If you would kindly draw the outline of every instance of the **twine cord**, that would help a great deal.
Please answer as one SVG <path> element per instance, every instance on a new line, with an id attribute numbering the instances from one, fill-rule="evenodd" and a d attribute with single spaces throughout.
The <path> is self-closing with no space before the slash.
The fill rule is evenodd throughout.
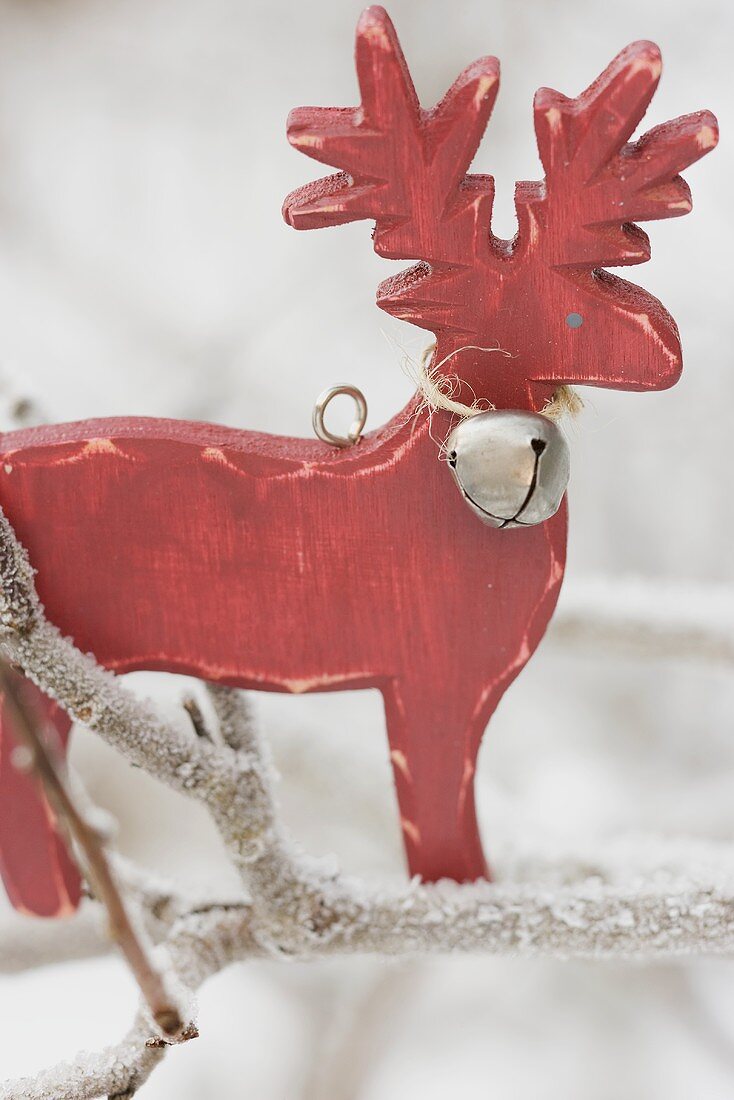
<path id="1" fill-rule="evenodd" d="M 455 399 L 455 395 L 462 384 L 458 375 L 441 373 L 443 367 L 449 360 L 465 351 L 471 350 L 502 355 L 511 359 L 511 353 L 498 347 L 483 347 L 475 345 L 465 345 L 451 352 L 436 364 L 429 365 L 437 344 L 433 343 L 424 348 L 417 363 L 407 356 L 403 367 L 416 384 L 423 398 L 416 413 L 428 410 L 430 416 L 437 408 L 464 418 L 471 417 L 496 408 L 487 398 L 475 399 L 470 406 Z M 571 386 L 564 385 L 557 388 L 540 413 L 556 422 L 565 416 L 576 417 L 583 408 L 583 401 Z"/>

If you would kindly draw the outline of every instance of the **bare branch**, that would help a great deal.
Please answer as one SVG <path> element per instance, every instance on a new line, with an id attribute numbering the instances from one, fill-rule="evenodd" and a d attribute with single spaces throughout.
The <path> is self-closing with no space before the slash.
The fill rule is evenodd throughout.
<path id="1" fill-rule="evenodd" d="M 3 375 L 0 379 L 0 424 L 3 430 L 9 430 L 34 426 L 47 422 L 46 417 L 33 398 L 17 390 L 7 377 Z"/>
<path id="2" fill-rule="evenodd" d="M 18 973 L 54 963 L 108 954 L 113 947 L 104 908 L 95 899 L 83 899 L 79 910 L 73 916 L 60 920 L 31 920 L 11 909 L 0 918 L 0 974 Z M 136 866 L 116 853 L 107 853 L 115 875 L 129 904 L 134 905 L 152 942 L 158 944 L 166 938 L 171 928 L 183 915 L 200 909 L 202 903 L 183 896 L 169 884 Z"/>
<path id="3" fill-rule="evenodd" d="M 5 914 L 0 922 L 0 974 L 20 973 L 34 968 L 71 960 L 95 957 L 109 953 L 111 946 L 102 908 L 86 898 L 75 915 L 61 920 L 31 920 L 12 911 Z"/>
<path id="4" fill-rule="evenodd" d="M 629 578 L 613 581 L 593 578 L 566 585 L 562 594 L 557 613 L 550 626 L 549 636 L 568 649 L 598 653 L 611 652 L 620 656 L 653 660 L 676 660 L 722 667 L 734 667 L 734 589 L 730 586 L 718 585 L 674 584 L 649 578 Z"/>
<path id="5" fill-rule="evenodd" d="M 225 743 L 231 748 L 237 751 L 251 751 L 261 749 L 257 732 L 257 725 L 251 698 L 243 692 L 235 691 L 217 684 L 209 683 L 207 689 L 217 717 L 220 732 Z"/>
<path id="6" fill-rule="evenodd" d="M 183 706 L 189 717 L 195 732 L 200 738 L 211 740 L 211 736 L 198 703 L 193 696 L 189 695 L 183 699 Z"/>

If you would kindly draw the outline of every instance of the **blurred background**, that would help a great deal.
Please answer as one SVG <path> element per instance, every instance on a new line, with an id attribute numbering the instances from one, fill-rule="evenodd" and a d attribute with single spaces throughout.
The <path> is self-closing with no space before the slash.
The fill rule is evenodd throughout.
<path id="1" fill-rule="evenodd" d="M 327 384 L 350 380 L 366 393 L 373 428 L 405 404 L 412 386 L 401 370 L 401 348 L 416 356 L 427 335 L 392 320 L 373 306 L 376 283 L 395 267 L 373 256 L 368 223 L 297 235 L 279 217 L 285 193 L 319 174 L 318 167 L 288 148 L 284 127 L 287 110 L 297 104 L 353 104 L 357 97 L 351 49 L 359 5 L 321 0 L 0 0 L 0 394 L 28 398 L 51 420 L 134 413 L 205 420 L 308 436 L 313 399 Z M 576 95 L 629 40 L 651 38 L 661 46 L 666 70 L 644 128 L 706 106 L 720 116 L 720 149 L 686 174 L 695 196 L 693 215 L 649 226 L 654 259 L 629 275 L 661 298 L 681 327 L 685 358 L 684 378 L 674 391 L 649 396 L 585 390 L 586 411 L 570 429 L 573 461 L 568 585 L 591 575 L 734 584 L 732 439 L 734 314 L 730 284 L 734 10 L 722 0 L 492 0 L 393 0 L 390 7 L 424 105 L 435 103 L 468 60 L 494 52 L 503 64 L 502 89 L 475 167 L 497 177 L 496 233 L 514 234 L 513 181 L 540 175 L 532 128 L 531 95 L 542 84 Z M 172 1053 L 142 1092 L 148 1098 L 306 1100 L 730 1100 L 734 1093 L 733 963 L 716 960 L 631 965 L 447 958 L 390 963 L 372 959 L 238 967 L 211 981 L 201 993 L 200 1040 Z M 504 700 L 481 754 L 477 798 L 489 855 L 501 876 L 504 853 L 543 844 L 595 843 L 629 833 L 731 840 L 734 832 L 734 686 L 721 673 L 563 653 L 550 637 Z M 348 871 L 393 882 L 404 875 L 379 697 L 365 694 L 257 699 L 282 777 L 279 793 L 286 821 L 308 851 L 336 854 Z M 130 1019 L 137 997 L 121 963 L 112 957 L 0 979 L 0 1080 L 117 1039 Z M 122 849 L 148 866 L 175 873 L 192 889 L 232 889 L 230 873 L 199 810 L 157 787 L 80 730 L 72 754 L 95 799 L 117 815 Z M 131 682 L 177 714 L 183 679 L 136 673 Z"/>

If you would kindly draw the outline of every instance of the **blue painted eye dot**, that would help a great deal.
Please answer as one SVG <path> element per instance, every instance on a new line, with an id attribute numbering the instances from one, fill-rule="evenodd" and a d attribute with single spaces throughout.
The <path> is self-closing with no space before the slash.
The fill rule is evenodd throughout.
<path id="1" fill-rule="evenodd" d="M 574 329 L 581 327 L 584 319 L 579 313 L 571 312 L 566 317 L 566 322 L 568 326 Z"/>

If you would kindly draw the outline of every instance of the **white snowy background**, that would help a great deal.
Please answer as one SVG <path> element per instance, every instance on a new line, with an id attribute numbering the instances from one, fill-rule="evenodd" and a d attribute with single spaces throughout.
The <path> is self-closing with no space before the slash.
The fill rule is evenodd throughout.
<path id="1" fill-rule="evenodd" d="M 398 409 L 411 392 L 392 338 L 415 353 L 426 336 L 392 321 L 373 305 L 375 286 L 392 266 L 373 257 L 367 224 L 296 235 L 279 218 L 284 194 L 318 172 L 285 143 L 284 116 L 296 104 L 351 104 L 356 98 L 351 46 L 359 5 L 318 0 L 0 0 L 0 381 L 57 420 L 130 413 L 207 419 L 278 432 L 308 435 L 312 402 L 323 386 L 347 379 L 365 390 L 373 428 Z M 662 46 L 665 74 L 646 124 L 707 106 L 718 114 L 724 135 L 719 150 L 689 172 L 696 210 L 685 219 L 652 225 L 653 261 L 630 274 L 663 299 L 682 328 L 685 376 L 674 392 L 642 396 L 587 390 L 587 411 L 571 431 L 573 466 L 569 580 L 594 574 L 733 583 L 734 312 L 730 284 L 734 9 L 723 0 L 421 0 L 393 0 L 391 9 L 424 104 L 434 102 L 473 56 L 495 52 L 504 66 L 501 94 L 476 166 L 497 178 L 496 231 L 513 235 L 513 181 L 539 176 L 530 112 L 533 91 L 543 83 L 576 95 L 628 41 L 648 37 Z M 713 960 L 631 965 L 451 958 L 388 964 L 370 959 L 287 966 L 256 963 L 215 978 L 201 994 L 201 1039 L 173 1052 L 142 1092 L 148 1098 L 302 1100 L 730 1100 L 734 1093 L 734 973 L 731 962 Z M 484 836 L 501 874 L 502 852 L 634 833 L 731 839 L 734 832 L 734 690 L 723 674 L 562 654 L 550 639 L 505 699 L 481 753 L 478 793 Z M 364 693 L 295 699 L 264 697 L 260 708 L 283 777 L 280 794 L 286 819 L 307 849 L 335 853 L 349 870 L 386 879 L 403 874 L 379 698 Z M 115 1039 L 127 1025 L 137 998 L 122 964 L 112 957 L 0 980 L 0 1080 Z M 81 731 L 73 755 L 96 799 L 119 816 L 121 848 L 152 866 L 176 871 L 191 887 L 230 883 L 214 837 L 196 809 L 141 777 Z M 136 684 L 175 707 L 182 681 L 138 674 Z"/>

